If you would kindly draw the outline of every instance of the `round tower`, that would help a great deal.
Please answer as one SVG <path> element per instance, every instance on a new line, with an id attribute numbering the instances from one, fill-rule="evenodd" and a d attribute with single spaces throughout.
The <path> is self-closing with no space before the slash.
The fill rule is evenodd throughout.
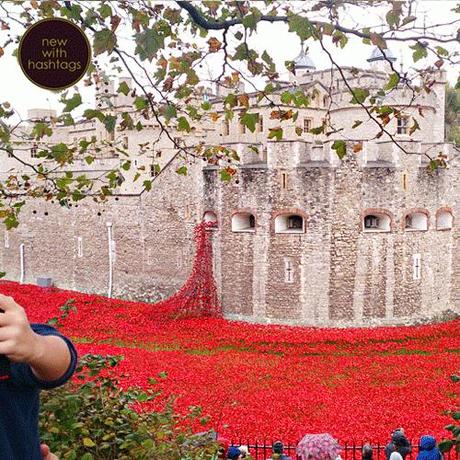
<path id="1" fill-rule="evenodd" d="M 294 60 L 294 79 L 298 81 L 305 77 L 312 72 L 316 70 L 316 67 L 313 61 L 308 55 L 304 48 L 304 44 L 302 41 L 301 46 L 301 50 L 297 57 Z"/>
<path id="2" fill-rule="evenodd" d="M 382 49 L 378 47 L 375 47 L 372 52 L 370 57 L 367 60 L 372 70 L 381 72 L 390 73 L 391 71 L 391 67 L 390 62 L 393 63 L 397 61 L 390 49 Z"/>

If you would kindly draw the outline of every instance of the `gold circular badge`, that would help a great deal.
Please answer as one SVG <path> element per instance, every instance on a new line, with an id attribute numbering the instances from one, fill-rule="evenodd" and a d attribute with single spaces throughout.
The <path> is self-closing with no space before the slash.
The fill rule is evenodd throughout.
<path id="1" fill-rule="evenodd" d="M 91 46 L 83 30 L 70 21 L 62 18 L 48 18 L 37 22 L 27 29 L 20 41 L 18 51 L 18 59 L 23 72 L 29 80 L 38 86 L 51 90 L 61 90 L 73 85 L 79 81 L 87 71 L 91 57 Z"/>

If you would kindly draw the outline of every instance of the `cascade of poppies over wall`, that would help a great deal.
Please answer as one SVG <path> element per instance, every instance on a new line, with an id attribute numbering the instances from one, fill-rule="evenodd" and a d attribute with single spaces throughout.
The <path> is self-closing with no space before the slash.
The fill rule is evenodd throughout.
<path id="1" fill-rule="evenodd" d="M 217 224 L 214 222 L 202 222 L 195 227 L 195 241 L 196 251 L 193 266 L 190 275 L 180 290 L 166 300 L 156 303 L 154 307 L 175 318 L 190 317 L 222 317 L 222 310 L 218 297 L 213 272 L 212 241 L 212 230 Z"/>

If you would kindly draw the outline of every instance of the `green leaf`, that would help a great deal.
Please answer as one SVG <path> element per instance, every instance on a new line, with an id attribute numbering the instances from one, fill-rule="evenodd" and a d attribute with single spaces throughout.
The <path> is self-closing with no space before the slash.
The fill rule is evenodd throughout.
<path id="1" fill-rule="evenodd" d="M 448 56 L 449 54 L 449 52 L 444 48 L 440 46 L 437 46 L 435 47 L 437 52 L 440 56 Z"/>
<path id="2" fill-rule="evenodd" d="M 48 124 L 43 122 L 36 122 L 32 130 L 32 136 L 36 139 L 40 139 L 46 135 L 47 136 L 51 136 L 52 134 L 52 130 Z"/>
<path id="3" fill-rule="evenodd" d="M 92 454 L 87 452 L 88 453 L 83 454 L 80 459 L 81 460 L 94 460 L 94 458 Z"/>
<path id="4" fill-rule="evenodd" d="M 228 170 L 224 169 L 219 171 L 220 179 L 225 182 L 227 182 L 231 181 L 232 176 L 229 172 Z"/>
<path id="5" fill-rule="evenodd" d="M 187 175 L 187 171 L 188 171 L 186 166 L 182 166 L 176 170 L 176 173 L 180 175 L 185 175 L 183 176 Z"/>
<path id="6" fill-rule="evenodd" d="M 145 180 L 143 183 L 143 187 L 144 187 L 146 191 L 150 191 L 152 187 L 152 181 L 150 180 Z"/>
<path id="7" fill-rule="evenodd" d="M 280 99 L 283 104 L 290 104 L 293 98 L 293 94 L 291 92 L 287 91 L 286 91 L 282 93 Z"/>
<path id="8" fill-rule="evenodd" d="M 343 159 L 346 154 L 346 145 L 345 141 L 341 140 L 335 140 L 331 148 L 336 151 L 337 156 L 341 159 Z"/>
<path id="9" fill-rule="evenodd" d="M 303 42 L 311 37 L 316 35 L 316 29 L 312 24 L 307 17 L 298 15 L 297 14 L 293 14 L 288 17 L 289 32 L 295 32 Z"/>
<path id="10" fill-rule="evenodd" d="M 354 129 L 361 125 L 364 122 L 361 120 L 355 120 L 355 121 L 352 126 L 352 129 Z"/>
<path id="11" fill-rule="evenodd" d="M 80 94 L 79 93 L 75 93 L 70 99 L 61 98 L 61 103 L 62 101 L 65 105 L 63 112 L 71 112 L 73 109 L 82 104 L 82 99 Z"/>
<path id="12" fill-rule="evenodd" d="M 241 124 L 245 125 L 251 132 L 255 132 L 256 126 L 257 121 L 258 123 L 259 118 L 259 114 L 257 113 L 252 113 L 245 112 L 240 118 L 240 120 Z"/>
<path id="13" fill-rule="evenodd" d="M 99 11 L 100 14 L 104 19 L 112 15 L 112 10 L 110 6 L 107 4 L 105 3 L 100 6 Z"/>
<path id="14" fill-rule="evenodd" d="M 95 118 L 96 118 L 100 121 L 103 122 L 105 117 L 103 113 L 101 111 L 92 109 L 88 109 L 84 111 L 83 116 L 89 120 Z"/>
<path id="15" fill-rule="evenodd" d="M 413 50 L 414 50 L 413 55 L 412 54 L 414 63 L 418 61 L 423 58 L 426 58 L 428 54 L 427 51 L 426 47 L 419 43 L 417 43 L 414 45 L 409 47 Z"/>
<path id="16" fill-rule="evenodd" d="M 93 45 L 94 53 L 94 57 L 105 52 L 109 54 L 112 52 L 116 45 L 117 39 L 115 35 L 111 30 L 106 28 L 96 32 L 95 31 Z"/>
<path id="17" fill-rule="evenodd" d="M 124 81 L 120 83 L 118 88 L 117 91 L 118 93 L 122 93 L 123 95 L 127 96 L 130 91 L 130 89 L 126 82 Z"/>
<path id="18" fill-rule="evenodd" d="M 177 111 L 175 106 L 171 104 L 169 104 L 166 108 L 164 114 L 165 120 L 168 121 L 172 118 L 178 117 L 177 116 Z"/>
<path id="19" fill-rule="evenodd" d="M 253 31 L 257 29 L 257 24 L 260 20 L 262 15 L 260 11 L 256 8 L 251 8 L 252 13 L 247 15 L 243 17 L 242 22 L 243 26 Z"/>
<path id="20" fill-rule="evenodd" d="M 177 128 L 179 131 L 183 131 L 190 132 L 191 130 L 188 120 L 184 117 L 183 116 L 178 118 L 178 124 Z"/>
<path id="21" fill-rule="evenodd" d="M 6 272 L 0 272 L 0 278 L 2 278 L 6 276 Z"/>
<path id="22" fill-rule="evenodd" d="M 388 82 L 385 87 L 386 90 L 389 91 L 396 87 L 398 84 L 400 80 L 400 79 L 399 75 L 395 72 L 391 74 Z"/>
<path id="23" fill-rule="evenodd" d="M 280 127 L 275 128 L 269 129 L 269 133 L 268 138 L 271 139 L 276 138 L 277 141 L 279 141 L 282 139 L 283 135 L 283 129 Z"/>
<path id="24" fill-rule="evenodd" d="M 152 60 L 160 49 L 164 48 L 164 36 L 160 35 L 156 29 L 152 28 L 144 31 L 136 35 L 136 44 L 135 53 L 138 54 L 141 61 L 147 60 L 152 61 Z"/>
<path id="25" fill-rule="evenodd" d="M 110 132 L 114 132 L 116 124 L 116 116 L 110 115 L 106 115 L 104 121 L 104 125 L 107 131 Z"/>
<path id="26" fill-rule="evenodd" d="M 438 445 L 439 450 L 444 453 L 449 452 L 454 445 L 454 441 L 450 440 L 442 440 Z"/>
<path id="27" fill-rule="evenodd" d="M 392 9 L 386 15 L 386 19 L 389 26 L 393 29 L 399 25 L 401 11 Z"/>
<path id="28" fill-rule="evenodd" d="M 366 100 L 369 95 L 370 94 L 368 89 L 366 88 L 353 88 L 352 90 L 352 94 L 353 98 L 350 102 L 353 104 L 362 104 Z"/>
<path id="29" fill-rule="evenodd" d="M 89 155 L 85 157 L 85 160 L 88 165 L 91 165 L 94 161 L 94 157 L 90 155 Z"/>
<path id="30" fill-rule="evenodd" d="M 147 108 L 148 106 L 148 101 L 146 98 L 139 96 L 135 98 L 134 105 L 137 110 L 143 110 Z"/>
<path id="31" fill-rule="evenodd" d="M 123 170 L 128 171 L 130 170 L 131 166 L 131 162 L 132 161 L 128 160 L 124 162 L 121 166 Z"/>

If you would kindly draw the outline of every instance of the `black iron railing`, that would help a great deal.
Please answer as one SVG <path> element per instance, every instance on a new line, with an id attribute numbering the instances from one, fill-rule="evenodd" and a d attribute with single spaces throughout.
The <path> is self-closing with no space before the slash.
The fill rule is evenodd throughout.
<path id="1" fill-rule="evenodd" d="M 370 442 L 340 442 L 342 449 L 340 456 L 343 460 L 362 460 L 362 450 L 364 444 L 371 444 L 373 451 L 373 460 L 386 460 L 385 451 L 386 444 Z M 267 460 L 271 458 L 272 454 L 272 443 L 266 440 L 261 442 L 256 442 L 248 440 L 240 439 L 238 441 L 232 440 L 232 445 L 237 446 L 243 445 L 248 447 L 251 455 L 254 460 Z M 284 444 L 284 454 L 289 456 L 294 460 L 301 460 L 296 454 L 296 444 Z M 411 441 L 413 447 L 411 454 L 407 455 L 405 460 L 415 460 L 419 451 L 418 440 Z M 460 454 L 453 449 L 449 452 L 443 454 L 443 460 L 460 460 Z"/>

